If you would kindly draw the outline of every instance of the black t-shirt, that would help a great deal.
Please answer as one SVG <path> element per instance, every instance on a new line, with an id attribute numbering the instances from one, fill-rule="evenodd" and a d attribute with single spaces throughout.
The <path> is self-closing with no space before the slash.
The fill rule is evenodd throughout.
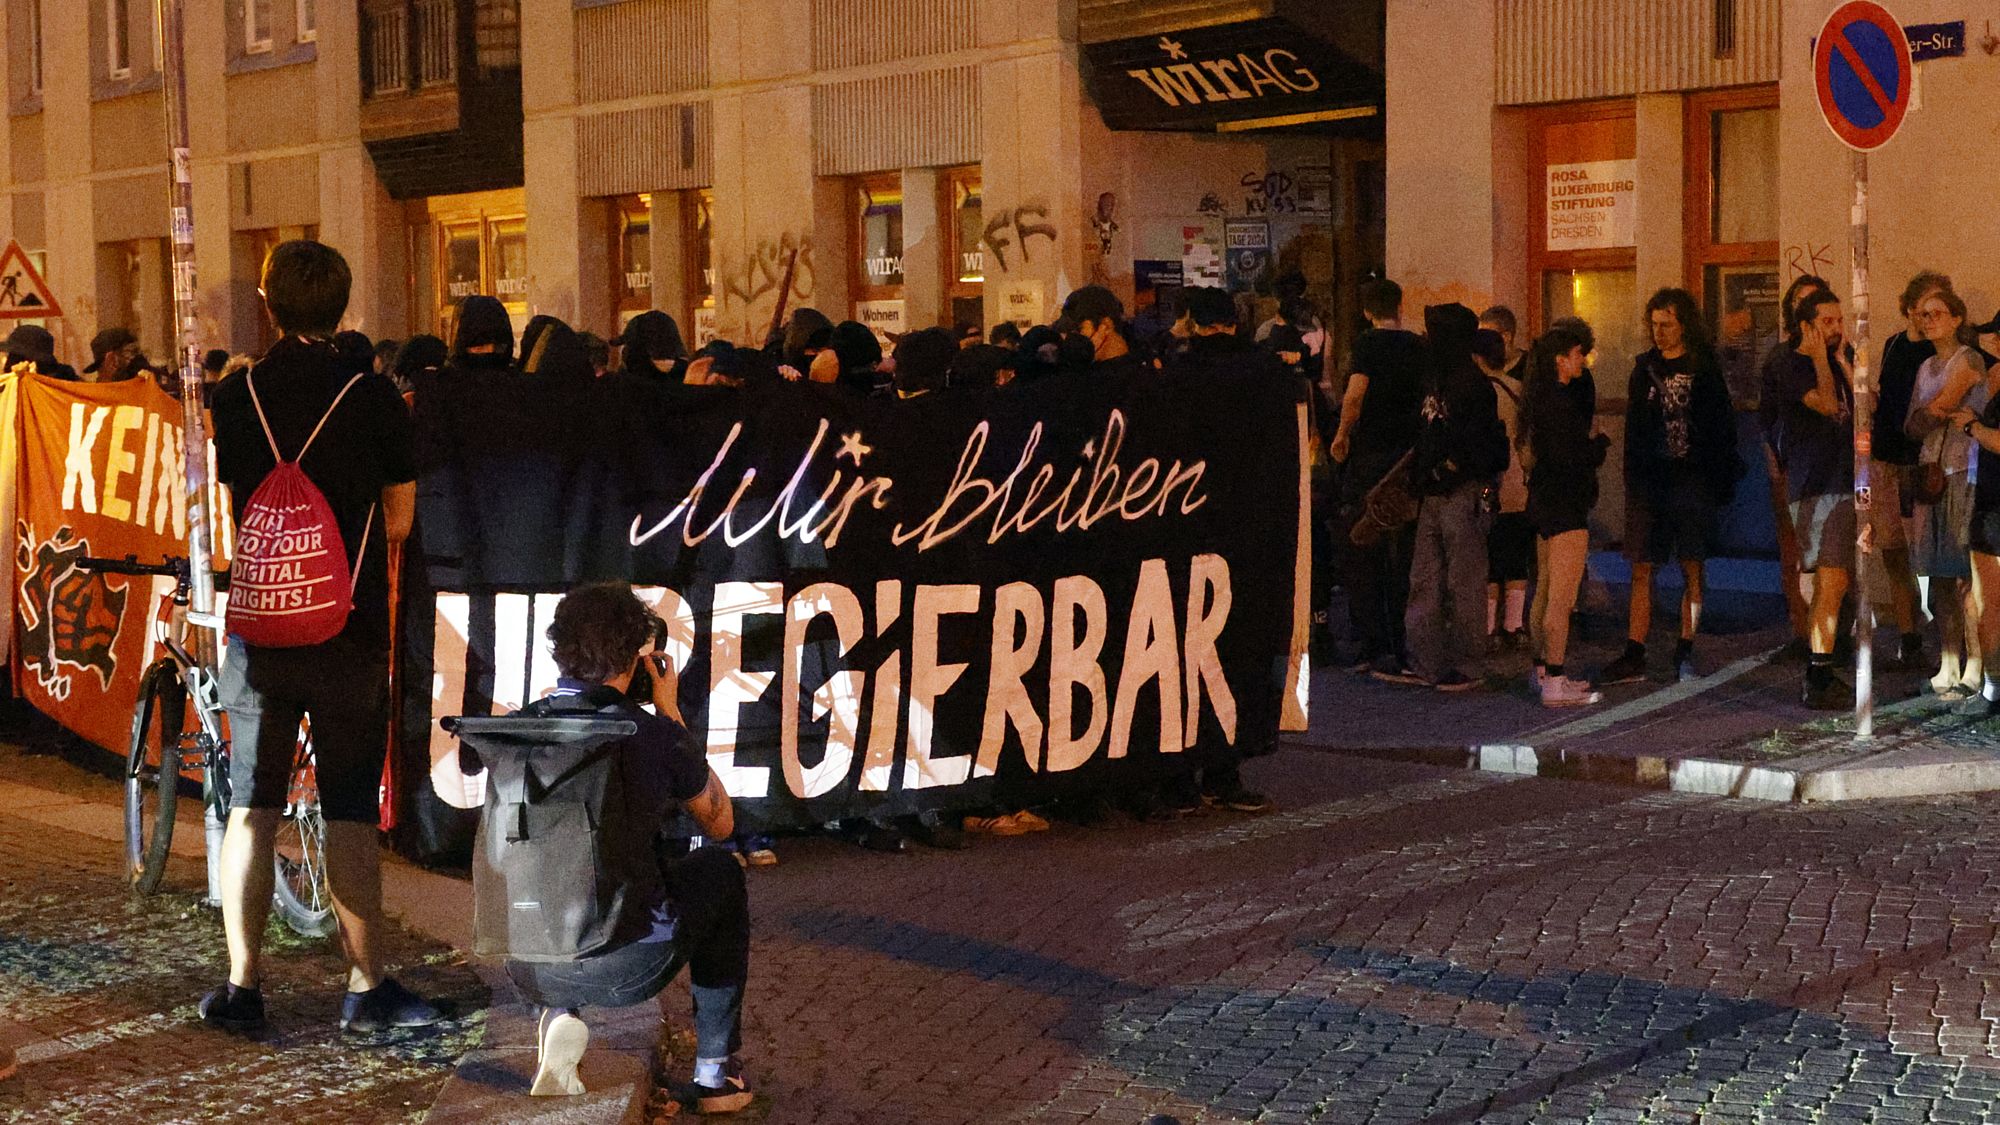
<path id="1" fill-rule="evenodd" d="M 611 687 L 562 677 L 553 696 L 572 696 L 578 705 L 593 712 L 633 720 L 638 731 L 617 743 L 617 765 L 632 827 L 646 831 L 648 845 L 678 806 L 699 797 L 706 787 L 710 773 L 704 750 L 681 723 L 645 710 Z M 672 940 L 677 922 L 663 895 L 657 901 L 629 903 L 619 931 L 642 943 Z M 637 849 L 643 844 L 636 839 L 612 845 Z"/>
<path id="2" fill-rule="evenodd" d="M 379 499 L 384 488 L 416 479 L 411 420 L 402 398 L 389 378 L 372 373 L 363 375 L 335 409 L 303 458 L 302 470 L 324 494 L 335 515 L 351 563 L 360 552 L 353 611 L 340 637 L 371 649 L 386 650 L 389 642 L 386 534 Z M 216 385 L 211 404 L 219 480 L 231 489 L 233 514 L 239 521 L 250 497 L 276 463 L 250 394 L 250 379 L 281 452 L 295 458 L 350 376 L 339 375 L 337 354 L 329 342 L 287 338 L 276 344 L 250 372 L 233 374 Z"/>
<path id="3" fill-rule="evenodd" d="M 1352 373 L 1367 377 L 1368 383 L 1361 405 L 1361 417 L 1350 433 L 1350 472 L 1366 478 L 1371 486 L 1414 446 L 1419 428 L 1425 366 L 1424 344 L 1418 336 L 1402 329 L 1368 329 L 1353 344 Z"/>
<path id="4" fill-rule="evenodd" d="M 1922 445 L 1905 434 L 1904 424 L 1922 362 L 1936 353 L 1935 346 L 1926 340 L 1911 341 L 1906 332 L 1896 332 L 1884 345 L 1878 376 L 1878 396 L 1872 427 L 1874 460 L 1890 464 L 1916 465 Z"/>
<path id="5" fill-rule="evenodd" d="M 1803 404 L 1803 397 L 1817 387 L 1816 361 L 1793 350 L 1777 387 L 1778 448 L 1791 502 L 1822 495 L 1837 495 L 1852 492 L 1854 486 L 1852 440 L 1852 392 L 1837 362 L 1833 367 L 1834 385 L 1842 407 L 1839 417 L 1829 417 Z"/>

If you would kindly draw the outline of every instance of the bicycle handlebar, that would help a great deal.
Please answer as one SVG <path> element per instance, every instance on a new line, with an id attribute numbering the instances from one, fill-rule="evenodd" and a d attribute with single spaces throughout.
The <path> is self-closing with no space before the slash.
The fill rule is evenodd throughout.
<path id="1" fill-rule="evenodd" d="M 77 560 L 77 567 L 94 572 L 141 576 L 160 576 L 183 578 L 189 576 L 189 564 L 185 557 L 167 556 L 159 563 L 140 563 L 135 555 L 127 555 L 123 560 L 86 556 Z"/>

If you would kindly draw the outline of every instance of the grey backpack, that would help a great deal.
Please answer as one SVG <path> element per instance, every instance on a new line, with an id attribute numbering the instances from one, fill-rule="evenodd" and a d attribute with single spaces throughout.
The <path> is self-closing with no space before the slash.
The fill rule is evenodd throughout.
<path id="1" fill-rule="evenodd" d="M 662 882 L 651 839 L 658 826 L 633 824 L 618 762 L 618 744 L 639 729 L 633 719 L 594 711 L 571 698 L 555 697 L 505 717 L 468 717 L 445 722 L 488 775 L 485 804 L 474 848 L 474 953 L 527 962 L 568 962 L 612 949 L 628 913 L 658 900 Z"/>

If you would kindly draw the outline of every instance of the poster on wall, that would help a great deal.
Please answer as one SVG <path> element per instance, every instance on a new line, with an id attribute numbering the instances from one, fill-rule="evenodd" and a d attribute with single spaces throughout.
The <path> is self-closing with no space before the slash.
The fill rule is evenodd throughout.
<path id="1" fill-rule="evenodd" d="M 711 305 L 697 308 L 694 312 L 694 347 L 698 349 L 714 341 L 717 336 L 715 308 Z"/>
<path id="2" fill-rule="evenodd" d="M 1269 221 L 1264 219 L 1230 219 L 1225 221 L 1224 237 L 1226 252 L 1225 268 L 1227 288 L 1234 292 L 1249 289 L 1269 267 L 1271 260 L 1271 229 Z"/>
<path id="3" fill-rule="evenodd" d="M 1190 225 L 1182 227 L 1183 239 L 1182 255 L 1183 283 L 1188 286 L 1201 286 L 1220 287 L 1224 282 L 1224 266 L 1221 247 L 1206 225 Z"/>
<path id="4" fill-rule="evenodd" d="M 881 342 L 885 352 L 893 346 L 894 340 L 907 332 L 905 321 L 905 301 L 899 299 L 856 302 L 855 315 L 857 321 L 872 331 Z"/>
<path id="5" fill-rule="evenodd" d="M 1546 248 L 1551 251 L 1631 247 L 1636 245 L 1636 195 L 1637 159 L 1623 159 L 1548 165 L 1547 172 L 1547 195 Z"/>
<path id="6" fill-rule="evenodd" d="M 1009 280 L 997 287 L 1002 317 L 1023 330 L 1045 322 L 1046 300 L 1044 284 L 1038 280 Z"/>

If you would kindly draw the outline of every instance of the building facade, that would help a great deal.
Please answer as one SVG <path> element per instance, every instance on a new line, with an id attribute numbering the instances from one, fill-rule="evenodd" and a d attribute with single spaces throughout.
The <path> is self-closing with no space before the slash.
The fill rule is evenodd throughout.
<path id="1" fill-rule="evenodd" d="M 357 268 L 351 325 L 378 337 L 449 331 L 453 305 L 471 292 L 498 296 L 518 319 L 545 312 L 606 335 L 646 308 L 671 312 L 691 339 L 761 340 L 784 299 L 895 333 L 925 326 L 1049 321 L 1070 289 L 1099 281 L 1142 307 L 1181 283 L 1224 283 L 1266 302 L 1280 273 L 1299 272 L 1322 308 L 1338 311 L 1354 280 L 1381 265 L 1382 237 L 1381 5 L 1292 4 L 1284 0 L 448 0 L 185 0 L 200 303 L 205 343 L 252 351 L 269 342 L 255 285 L 264 252 L 281 239 L 311 234 L 343 250 Z M 43 269 L 67 316 L 51 324 L 68 359 L 104 324 L 133 326 L 153 355 L 164 354 L 169 334 L 167 159 L 152 4 L 143 0 L 4 0 L 9 127 L 0 138 L 9 207 L 0 207 L 0 237 L 16 238 Z"/>
<path id="2" fill-rule="evenodd" d="M 1748 362 L 1776 333 L 1782 287 L 1804 272 L 1824 276 L 1844 296 L 1849 290 L 1850 154 L 1821 119 L 1811 74 L 1812 42 L 1836 3 L 1821 0 L 1390 0 L 1387 12 L 1388 271 L 1406 285 L 1413 305 L 1444 299 L 1506 304 L 1520 313 L 1528 336 L 1563 314 L 1580 313 L 1596 327 L 1600 423 L 1616 437 L 1632 358 L 1648 347 L 1642 304 L 1658 287 L 1681 286 L 1697 295 L 1732 363 L 1732 390 L 1741 411 L 1755 407 L 1759 389 Z M 1872 158 L 1871 259 L 1874 345 L 1899 328 L 1894 297 L 1919 268 L 1947 271 L 1982 321 L 2000 300 L 2000 226 L 1981 217 L 1981 151 L 2000 131 L 2000 41 L 1949 0 L 1891 0 L 1894 15 L 1936 45 L 1915 68 L 1915 107 L 1895 140 Z M 1747 550 L 1771 542 L 1746 484 L 1731 537 Z M 1622 521 L 1614 452 L 1597 518 L 1603 537 L 1614 538 Z"/>

